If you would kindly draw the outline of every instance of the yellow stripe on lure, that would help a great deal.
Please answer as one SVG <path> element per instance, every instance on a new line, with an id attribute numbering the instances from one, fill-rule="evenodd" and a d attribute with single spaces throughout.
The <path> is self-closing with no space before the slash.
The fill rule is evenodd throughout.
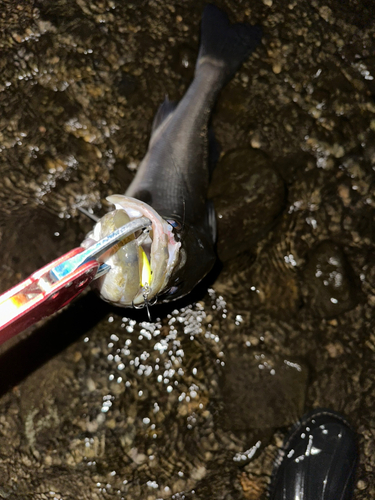
<path id="1" fill-rule="evenodd" d="M 145 252 L 141 246 L 139 246 L 139 269 L 140 283 L 141 287 L 146 289 L 151 285 L 152 275 L 151 269 L 149 261 Z"/>

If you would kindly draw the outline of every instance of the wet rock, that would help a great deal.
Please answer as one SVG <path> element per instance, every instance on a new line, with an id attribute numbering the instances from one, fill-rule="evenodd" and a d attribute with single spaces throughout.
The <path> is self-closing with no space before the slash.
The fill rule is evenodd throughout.
<path id="1" fill-rule="evenodd" d="M 303 272 L 304 288 L 303 292 L 307 303 L 318 317 L 325 318 L 336 316 L 353 308 L 358 303 L 358 292 L 354 277 L 354 273 L 342 249 L 332 241 L 327 240 L 320 243 L 312 252 L 308 262 Z"/>
<path id="2" fill-rule="evenodd" d="M 267 355 L 266 353 L 249 351 L 232 353 L 226 360 L 222 386 L 224 405 L 223 417 L 226 427 L 237 431 L 255 429 L 263 429 L 267 427 L 279 427 L 288 425 L 294 422 L 297 416 L 303 411 L 308 375 L 307 368 L 300 363 Z"/>
<path id="3" fill-rule="evenodd" d="M 265 155 L 259 151 L 251 149 L 239 149 L 231 151 L 225 155 L 216 168 L 213 175 L 209 196 L 213 199 L 217 215 L 218 233 L 218 254 L 220 259 L 224 261 L 229 260 L 244 251 L 253 248 L 257 242 L 271 227 L 275 219 L 284 206 L 285 192 L 284 183 Z"/>
<path id="4" fill-rule="evenodd" d="M 293 267 L 286 262 L 284 257 L 276 242 L 272 241 L 271 243 L 262 248 L 254 261 L 254 256 L 245 252 L 238 259 L 241 263 L 241 270 L 238 270 L 238 262 L 232 259 L 224 264 L 223 269 L 214 285 L 216 291 L 228 298 L 231 297 L 235 302 L 237 306 L 241 306 L 250 311 L 264 312 L 275 318 L 285 319 L 294 317 L 300 307 L 301 302 L 299 278 Z"/>

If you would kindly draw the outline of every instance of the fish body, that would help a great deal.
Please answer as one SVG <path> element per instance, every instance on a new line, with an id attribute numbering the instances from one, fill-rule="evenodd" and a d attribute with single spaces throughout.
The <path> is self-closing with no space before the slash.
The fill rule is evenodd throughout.
<path id="1" fill-rule="evenodd" d="M 203 12 L 201 30 L 201 42 L 193 80 L 186 93 L 178 103 L 172 103 L 167 97 L 160 107 L 154 119 L 148 150 L 138 169 L 135 177 L 124 195 L 109 196 L 108 200 L 115 205 L 116 210 L 124 210 L 131 219 L 142 216 L 150 217 L 152 221 L 152 233 L 145 250 L 150 258 L 151 278 L 146 291 L 147 298 L 162 301 L 174 300 L 187 294 L 212 268 L 216 258 L 214 249 L 216 232 L 215 217 L 212 206 L 207 200 L 207 193 L 210 176 L 208 157 L 208 124 L 213 106 L 222 88 L 232 77 L 241 64 L 261 41 L 261 31 L 259 27 L 242 24 L 230 24 L 226 15 L 213 5 L 207 5 Z M 112 299 L 108 293 L 102 298 L 124 306 L 142 304 L 145 298 L 145 288 L 141 287 L 130 303 Z M 100 229 L 94 228 L 95 237 L 106 235 Z M 111 271 L 101 280 L 108 283 L 111 277 Z"/>

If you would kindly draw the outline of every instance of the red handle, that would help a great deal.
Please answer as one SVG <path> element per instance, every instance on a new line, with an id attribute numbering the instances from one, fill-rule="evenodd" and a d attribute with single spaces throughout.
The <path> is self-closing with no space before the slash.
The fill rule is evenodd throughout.
<path id="1" fill-rule="evenodd" d="M 66 305 L 81 292 L 94 279 L 99 265 L 97 261 L 91 261 L 81 266 L 59 281 L 53 282 L 49 273 L 51 269 L 84 250 L 80 247 L 71 251 L 32 274 L 29 278 L 17 285 L 0 296 L 0 344 L 42 319 L 52 314 Z"/>

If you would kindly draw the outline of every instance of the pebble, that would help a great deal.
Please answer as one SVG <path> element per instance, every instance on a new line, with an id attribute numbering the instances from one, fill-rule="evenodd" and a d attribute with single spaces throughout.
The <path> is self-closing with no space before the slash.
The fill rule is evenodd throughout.
<path id="1" fill-rule="evenodd" d="M 342 249 L 335 243 L 329 240 L 325 240 L 312 250 L 307 264 L 303 272 L 304 288 L 304 292 L 306 303 L 313 311 L 316 316 L 323 318 L 329 318 L 343 313 L 353 308 L 358 303 L 357 290 L 354 277 L 354 273 Z"/>

